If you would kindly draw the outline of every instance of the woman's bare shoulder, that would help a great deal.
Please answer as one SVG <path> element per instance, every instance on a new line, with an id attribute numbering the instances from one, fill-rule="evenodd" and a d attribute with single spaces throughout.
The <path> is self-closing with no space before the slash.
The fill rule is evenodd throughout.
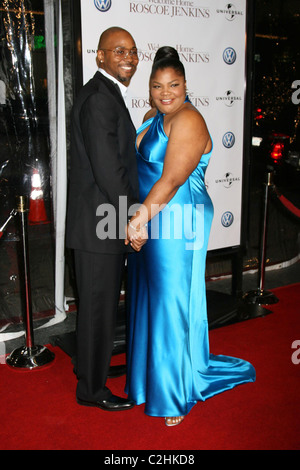
<path id="1" fill-rule="evenodd" d="M 145 115 L 143 119 L 143 123 L 155 116 L 157 112 L 156 108 L 151 108 Z"/>
<path id="2" fill-rule="evenodd" d="M 195 127 L 206 128 L 206 124 L 204 119 L 202 115 L 192 104 L 186 102 L 186 106 L 185 106 L 174 116 L 174 120 L 172 124 L 176 124 L 176 126 L 183 126 L 184 128 L 191 127 L 189 126 Z"/>

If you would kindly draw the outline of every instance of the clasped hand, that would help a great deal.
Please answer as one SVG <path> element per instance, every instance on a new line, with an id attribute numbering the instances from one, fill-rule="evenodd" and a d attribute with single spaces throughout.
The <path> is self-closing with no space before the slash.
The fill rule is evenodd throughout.
<path id="1" fill-rule="evenodd" d="M 126 234 L 125 245 L 126 245 L 130 244 L 132 248 L 136 251 L 140 251 L 143 245 L 147 242 L 148 238 L 148 234 L 147 227 L 143 226 L 139 229 L 133 228 L 128 224 L 125 229 Z"/>

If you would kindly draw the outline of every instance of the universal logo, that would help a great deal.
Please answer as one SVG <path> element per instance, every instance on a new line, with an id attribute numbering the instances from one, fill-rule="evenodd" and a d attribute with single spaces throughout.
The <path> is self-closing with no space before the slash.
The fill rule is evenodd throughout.
<path id="1" fill-rule="evenodd" d="M 235 143 L 235 135 L 230 131 L 229 131 L 225 133 L 222 139 L 222 142 L 225 148 L 232 148 Z"/>
<path id="2" fill-rule="evenodd" d="M 235 182 L 240 181 L 240 177 L 234 177 L 232 173 L 228 172 L 226 172 L 223 178 L 216 179 L 214 183 L 218 184 L 222 183 L 224 187 L 228 189 L 232 187 Z"/>
<path id="3" fill-rule="evenodd" d="M 195 18 L 206 19 L 210 18 L 210 12 L 209 8 L 205 7 L 200 7 L 194 6 L 195 2 L 191 1 L 183 0 L 148 0 L 148 4 L 144 1 L 136 2 L 129 2 L 129 13 L 160 15 L 174 17 L 182 17 Z"/>
<path id="4" fill-rule="evenodd" d="M 101 12 L 106 12 L 111 8 L 112 0 L 94 0 L 94 4 L 97 9 Z"/>
<path id="5" fill-rule="evenodd" d="M 223 227 L 227 228 L 232 225 L 233 221 L 234 221 L 234 217 L 232 213 L 233 212 L 227 211 L 225 212 L 224 212 L 221 218 L 221 223 Z"/>
<path id="6" fill-rule="evenodd" d="M 234 92 L 231 90 L 227 90 L 224 94 L 224 96 L 217 96 L 216 99 L 218 101 L 222 101 L 227 107 L 231 107 L 233 106 L 235 102 L 240 101 L 243 99 L 239 96 L 236 96 Z"/>
<path id="7" fill-rule="evenodd" d="M 239 10 L 237 10 L 234 4 L 230 3 L 229 3 L 225 5 L 224 9 L 218 9 L 216 10 L 218 14 L 222 14 L 225 16 L 226 20 L 231 21 L 235 20 L 237 16 L 243 16 L 243 11 Z"/>
<path id="8" fill-rule="evenodd" d="M 231 65 L 235 63 L 236 59 L 236 54 L 235 50 L 231 47 L 228 47 L 224 50 L 223 55 L 223 59 L 226 64 Z"/>

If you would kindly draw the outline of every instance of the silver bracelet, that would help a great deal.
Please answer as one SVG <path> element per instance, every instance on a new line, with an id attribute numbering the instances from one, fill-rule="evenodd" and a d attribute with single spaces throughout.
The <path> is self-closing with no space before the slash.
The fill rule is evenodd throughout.
<path id="1" fill-rule="evenodd" d="M 130 227 L 136 231 L 138 231 L 136 227 L 131 224 L 131 222 L 129 222 L 129 227 Z"/>
<path id="2" fill-rule="evenodd" d="M 134 226 L 131 224 L 131 222 L 128 223 L 129 227 L 130 227 L 136 231 L 140 231 L 140 229 L 139 230 Z M 147 227 L 147 223 L 145 224 L 140 228 L 142 228 L 143 227 Z"/>

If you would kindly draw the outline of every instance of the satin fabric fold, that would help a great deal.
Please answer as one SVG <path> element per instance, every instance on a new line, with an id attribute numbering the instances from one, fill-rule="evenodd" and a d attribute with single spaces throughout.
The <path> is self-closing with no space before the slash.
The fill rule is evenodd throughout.
<path id="1" fill-rule="evenodd" d="M 197 167 L 166 207 L 148 223 L 149 240 L 139 253 L 130 254 L 128 258 L 128 303 L 127 378 L 125 392 L 138 404 L 145 403 L 145 413 L 152 416 L 177 416 L 186 415 L 196 403 L 243 383 L 255 381 L 255 370 L 251 364 L 241 359 L 221 355 L 215 356 L 209 350 L 205 279 L 205 266 L 208 241 L 213 215 L 213 206 L 205 186 L 205 173 L 212 151 L 202 157 Z M 141 203 L 145 199 L 152 186 L 161 176 L 168 139 L 163 129 L 163 115 L 158 112 L 155 117 L 145 122 L 139 129 L 137 135 L 149 127 L 140 144 L 137 154 Z"/>

